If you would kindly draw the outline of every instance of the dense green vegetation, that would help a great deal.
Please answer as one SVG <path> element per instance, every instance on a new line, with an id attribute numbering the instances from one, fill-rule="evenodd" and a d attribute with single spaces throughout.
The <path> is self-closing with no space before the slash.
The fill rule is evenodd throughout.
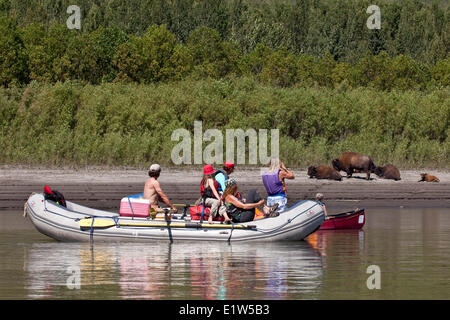
<path id="1" fill-rule="evenodd" d="M 318 85 L 329 87 L 343 86 L 348 87 L 370 86 L 381 90 L 400 89 L 423 89 L 436 86 L 448 86 L 450 82 L 450 10 L 435 2 L 426 4 L 417 0 L 394 1 L 384 0 L 378 3 L 382 11 L 381 30 L 370 30 L 366 27 L 368 0 L 328 1 L 304 0 L 293 1 L 195 0 L 141 0 L 79 1 L 78 5 L 83 10 L 81 31 L 67 29 L 65 21 L 69 15 L 65 12 L 70 1 L 37 1 L 0 0 L 0 84 L 5 86 L 26 84 L 33 80 L 53 83 L 57 81 L 78 80 L 94 84 L 113 81 L 147 83 L 185 79 L 189 77 L 200 79 L 208 77 L 219 79 L 230 76 L 256 76 L 261 83 L 285 87 Z"/>
<path id="2" fill-rule="evenodd" d="M 406 54 L 422 62 L 433 63 L 440 58 L 444 58 L 449 48 L 449 21 L 448 0 L 379 0 L 375 3 L 381 8 L 382 20 L 381 30 L 373 31 L 365 28 L 368 15 L 365 10 L 375 2 L 367 0 L 224 0 L 83 0 L 0 0 L 0 14 L 15 17 L 23 27 L 35 23 L 44 25 L 46 29 L 57 23 L 64 25 L 69 14 L 65 11 L 69 5 L 77 4 L 80 8 L 82 16 L 82 32 L 93 32 L 101 26 L 107 28 L 116 28 L 128 34 L 143 36 L 150 26 L 165 24 L 170 32 L 176 35 L 177 42 L 186 43 L 191 32 L 202 25 L 216 30 L 223 40 L 235 43 L 247 53 L 253 51 L 259 42 L 273 49 L 284 47 L 290 52 L 317 55 L 323 55 L 329 52 L 339 61 L 355 62 L 368 53 L 375 54 L 384 49 L 391 55 Z"/>
<path id="3" fill-rule="evenodd" d="M 343 90 L 316 88 L 280 88 L 262 85 L 250 78 L 222 80 L 181 81 L 176 83 L 155 85 L 125 84 L 84 85 L 69 81 L 52 85 L 40 85 L 33 83 L 25 88 L 0 89 L 0 127 L 1 163 L 45 164 L 56 165 L 88 165 L 95 164 L 145 166 L 154 161 L 171 166 L 171 150 L 177 142 L 171 140 L 171 133 L 178 128 L 185 128 L 193 132 L 194 120 L 203 121 L 203 129 L 216 128 L 221 129 L 225 138 L 225 128 L 279 128 L 281 157 L 291 166 L 304 167 L 311 164 L 328 163 L 343 150 L 354 150 L 372 156 L 377 164 L 393 163 L 404 168 L 430 166 L 448 168 L 450 161 L 450 93 L 448 88 L 427 92 L 395 90 L 381 94 L 377 89 L 365 88 Z"/>
<path id="4" fill-rule="evenodd" d="M 176 143 L 170 140 L 173 129 L 184 128 L 192 131 L 195 120 L 203 121 L 203 130 L 213 127 L 223 131 L 228 128 L 280 129 L 280 155 L 291 167 L 325 163 L 346 149 L 372 155 L 377 165 L 390 162 L 403 167 L 449 167 L 450 147 L 450 11 L 446 1 L 382 0 L 376 2 L 381 9 L 381 30 L 370 30 L 366 27 L 368 0 L 223 0 L 78 0 L 74 3 L 67 0 L 0 0 L 0 163 L 68 165 L 120 165 L 141 166 L 153 161 L 171 165 L 170 152 Z M 77 4 L 82 10 L 82 30 L 69 30 L 66 26 L 67 6 Z"/>

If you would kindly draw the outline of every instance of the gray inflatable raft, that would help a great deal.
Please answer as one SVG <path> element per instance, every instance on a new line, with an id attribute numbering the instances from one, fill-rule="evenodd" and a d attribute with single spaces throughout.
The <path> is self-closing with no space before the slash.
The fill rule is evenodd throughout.
<path id="1" fill-rule="evenodd" d="M 298 202 L 277 217 L 266 218 L 244 223 L 227 224 L 186 221 L 175 216 L 170 219 L 159 219 L 123 217 L 116 213 L 90 208 L 66 201 L 67 207 L 61 206 L 50 200 L 45 200 L 42 193 L 31 194 L 25 205 L 25 211 L 38 231 L 54 239 L 67 242 L 90 241 L 148 241 L 155 240 L 178 241 L 185 240 L 228 241 L 266 241 L 301 240 L 318 229 L 324 221 L 325 215 L 321 204 L 315 201 L 308 200 Z"/>

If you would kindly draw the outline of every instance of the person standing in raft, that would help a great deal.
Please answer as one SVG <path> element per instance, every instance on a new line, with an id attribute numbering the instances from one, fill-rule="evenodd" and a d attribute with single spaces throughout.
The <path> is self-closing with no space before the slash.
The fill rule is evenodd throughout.
<path id="1" fill-rule="evenodd" d="M 144 199 L 150 200 L 151 209 L 152 208 L 158 211 L 161 211 L 159 204 L 160 201 L 164 203 L 169 207 L 175 212 L 177 212 L 177 208 L 172 204 L 161 188 L 160 184 L 157 180 L 161 172 L 161 168 L 159 164 L 152 164 L 149 169 L 148 173 L 150 177 L 146 182 L 144 188 Z"/>
<path id="2" fill-rule="evenodd" d="M 215 179 L 219 185 L 218 190 L 219 194 L 223 194 L 226 188 L 225 183 L 225 181 L 229 179 L 229 177 L 234 170 L 234 165 L 232 162 L 226 161 L 223 166 L 223 171 L 222 169 L 218 169 L 214 174 Z"/>
<path id="3" fill-rule="evenodd" d="M 285 183 L 285 179 L 294 179 L 295 177 L 293 173 L 287 169 L 283 162 L 281 162 L 279 158 L 271 158 L 271 164 L 269 170 L 262 175 L 262 180 L 268 194 L 267 203 L 268 206 L 272 206 L 278 203 L 278 207 L 277 211 L 281 212 L 287 209 L 287 192 Z"/>
<path id="4" fill-rule="evenodd" d="M 208 221 L 211 225 L 213 222 L 213 217 L 217 216 L 217 214 L 224 216 L 226 224 L 232 220 L 228 216 L 226 212 L 226 207 L 222 204 L 222 200 L 217 190 L 220 184 L 214 179 L 214 170 L 212 165 L 205 165 L 203 169 L 203 178 L 201 182 L 200 188 L 203 205 L 211 208 L 209 216 Z"/>

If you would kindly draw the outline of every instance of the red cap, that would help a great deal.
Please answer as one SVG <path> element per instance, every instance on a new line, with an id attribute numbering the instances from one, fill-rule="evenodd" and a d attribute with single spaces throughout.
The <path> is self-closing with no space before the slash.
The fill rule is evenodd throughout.
<path id="1" fill-rule="evenodd" d="M 48 185 L 45 185 L 44 188 L 44 193 L 49 195 L 53 194 L 52 190 L 51 189 Z"/>
<path id="2" fill-rule="evenodd" d="M 232 162 L 226 161 L 224 164 L 225 167 L 230 169 L 234 169 L 234 164 Z"/>
<path id="3" fill-rule="evenodd" d="M 207 175 L 215 173 L 214 172 L 213 166 L 208 164 L 209 165 L 205 165 L 203 168 L 203 173 Z"/>

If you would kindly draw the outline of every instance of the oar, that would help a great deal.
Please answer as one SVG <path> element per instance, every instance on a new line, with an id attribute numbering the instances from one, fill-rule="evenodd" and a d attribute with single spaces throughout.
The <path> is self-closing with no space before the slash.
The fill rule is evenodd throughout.
<path id="1" fill-rule="evenodd" d="M 184 207 L 182 208 L 187 207 L 195 207 L 195 205 L 193 204 L 172 204 L 176 207 Z"/>
<path id="2" fill-rule="evenodd" d="M 249 225 L 245 224 L 239 225 L 217 224 L 213 224 L 187 223 L 157 223 L 151 222 L 147 223 L 141 222 L 118 222 L 117 226 L 146 227 L 154 227 L 189 228 L 214 228 L 229 229 L 233 228 L 236 229 L 254 229 L 257 227 L 254 225 Z M 108 228 L 116 226 L 116 224 L 114 221 L 100 218 L 94 218 L 94 222 L 91 218 L 87 218 L 79 220 L 79 225 L 81 229 L 100 228 Z"/>

